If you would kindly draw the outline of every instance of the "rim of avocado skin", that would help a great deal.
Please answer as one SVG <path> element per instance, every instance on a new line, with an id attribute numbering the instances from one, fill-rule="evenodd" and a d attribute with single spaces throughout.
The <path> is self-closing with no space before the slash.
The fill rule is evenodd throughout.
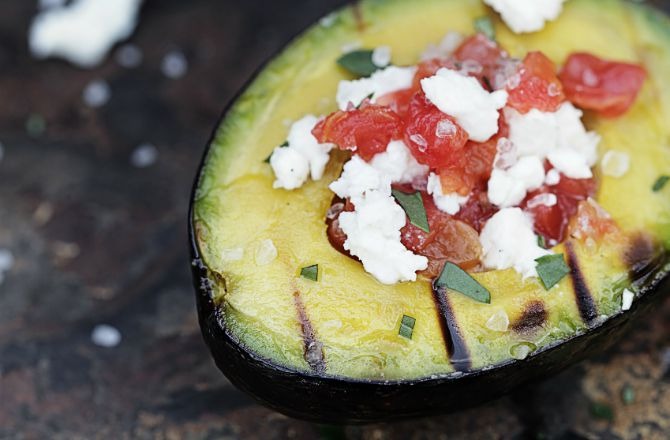
<path id="1" fill-rule="evenodd" d="M 359 378 L 325 373 L 318 368 L 304 369 L 287 367 L 245 345 L 226 323 L 225 312 L 217 298 L 218 292 L 227 290 L 225 275 L 209 267 L 201 248 L 203 239 L 198 228 L 197 204 L 202 196 L 208 165 L 214 156 L 220 139 L 226 136 L 226 121 L 239 115 L 240 106 L 250 106 L 248 93 L 263 76 L 262 67 L 225 110 L 207 146 L 193 187 L 189 212 L 188 232 L 198 317 L 203 336 L 218 367 L 232 383 L 266 405 L 289 416 L 322 423 L 369 423 L 435 415 L 464 409 L 505 394 L 521 385 L 556 373 L 577 362 L 606 350 L 631 331 L 636 317 L 646 314 L 661 300 L 670 288 L 670 263 L 667 230 L 659 249 L 643 239 L 633 240 L 626 252 L 626 263 L 631 283 L 636 289 L 637 297 L 629 311 L 614 311 L 604 319 L 591 315 L 585 328 L 576 330 L 570 337 L 557 340 L 534 351 L 524 359 L 511 359 L 489 366 L 410 379 Z M 666 55 L 670 56 L 670 22 L 664 14 L 648 6 L 617 0 L 607 0 L 609 6 L 618 7 L 620 15 L 631 13 L 651 29 L 647 38 L 666 38 Z M 352 21 L 363 30 L 365 21 L 361 13 L 403 3 L 399 0 L 365 0 L 358 5 L 344 8 L 330 15 L 328 19 L 334 23 Z M 572 272 L 569 277 L 576 297 L 589 291 L 575 254 L 567 249 Z M 317 32 L 324 32 L 322 24 L 313 27 L 292 43 L 277 57 L 270 59 L 270 67 L 281 61 L 285 54 Z M 595 4 L 597 0 L 572 0 L 568 3 Z M 594 314 L 582 303 L 581 316 Z M 422 0 L 408 3 L 431 4 L 439 0 Z M 496 28 L 505 32 L 503 26 L 496 17 Z M 463 4 L 473 5 L 480 0 L 464 0 Z M 310 341 L 305 335 L 305 352 Z M 666 64 L 670 68 L 670 58 Z"/>

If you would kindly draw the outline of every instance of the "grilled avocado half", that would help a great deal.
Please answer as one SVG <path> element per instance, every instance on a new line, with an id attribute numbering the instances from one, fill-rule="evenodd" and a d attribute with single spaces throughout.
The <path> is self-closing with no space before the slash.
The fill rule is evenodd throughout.
<path id="1" fill-rule="evenodd" d="M 566 256 L 571 273 L 549 292 L 535 279 L 524 280 L 513 269 L 472 274 L 491 294 L 491 304 L 481 304 L 455 292 L 434 292 L 429 279 L 389 286 L 380 284 L 355 261 L 341 254 L 329 244 L 324 220 L 333 195 L 327 185 L 339 176 L 345 156 L 334 153 L 323 179 L 293 191 L 273 190 L 273 172 L 263 159 L 286 138 L 286 120 L 295 120 L 308 113 L 326 114 L 336 109 L 334 98 L 339 80 L 351 78 L 335 64 L 345 45 L 392 46 L 394 65 L 415 64 L 426 45 L 439 41 L 448 30 L 471 35 L 475 18 L 493 14 L 478 0 L 365 0 L 329 15 L 292 42 L 255 77 L 225 113 L 209 145 L 193 191 L 190 216 L 190 238 L 198 312 L 203 335 L 220 369 L 232 382 L 266 404 L 289 415 L 322 422 L 367 422 L 428 415 L 458 409 L 498 396 L 527 381 L 559 371 L 584 357 L 604 350 L 629 330 L 634 317 L 648 310 L 670 288 L 670 186 L 657 192 L 652 189 L 658 177 L 670 173 L 670 68 L 670 20 L 654 8 L 621 0 L 570 0 L 560 18 L 538 33 L 516 36 L 494 17 L 498 42 L 514 56 L 522 58 L 528 51 L 541 50 L 560 65 L 571 52 L 590 52 L 601 57 L 640 63 L 650 76 L 634 107 L 625 116 L 613 120 L 587 115 L 586 124 L 602 136 L 601 149 L 629 153 L 631 170 L 621 179 L 600 175 L 597 199 L 622 229 L 620 240 L 588 244 L 570 240 L 553 250 Z M 510 319 L 508 331 L 493 331 L 486 324 L 492 315 L 502 309 Z M 278 256 L 267 265 L 259 256 L 268 239 L 276 246 Z M 637 293 L 631 310 L 622 312 L 622 291 L 627 288 Z M 404 314 L 415 319 L 411 340 L 399 332 Z M 316 281 L 299 276 L 301 268 L 317 264 L 320 270 Z"/>

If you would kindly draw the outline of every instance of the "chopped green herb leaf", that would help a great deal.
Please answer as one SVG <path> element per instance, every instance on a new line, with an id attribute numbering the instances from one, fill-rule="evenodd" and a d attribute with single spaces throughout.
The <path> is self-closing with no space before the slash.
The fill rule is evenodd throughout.
<path id="1" fill-rule="evenodd" d="M 670 180 L 670 176 L 664 175 L 658 178 L 655 183 L 652 189 L 653 189 L 654 192 L 660 192 L 666 185 Z"/>
<path id="2" fill-rule="evenodd" d="M 374 95 L 374 93 L 371 93 L 362 100 L 356 107 L 358 110 L 366 100 L 371 100 Z"/>
<path id="3" fill-rule="evenodd" d="M 411 223 L 426 232 L 430 232 L 429 225 L 425 208 L 421 194 L 419 191 L 410 194 L 394 189 L 392 193 L 394 197 L 407 214 Z"/>
<path id="4" fill-rule="evenodd" d="M 625 405 L 630 405 L 634 402 L 636 397 L 635 395 L 635 391 L 633 387 L 629 385 L 627 385 L 622 389 L 621 396 L 622 400 Z"/>
<path id="5" fill-rule="evenodd" d="M 355 75 L 366 77 L 371 75 L 379 69 L 379 66 L 377 66 L 373 63 L 372 58 L 373 50 L 357 50 L 345 54 L 338 59 L 337 63 L 342 67 Z"/>
<path id="6" fill-rule="evenodd" d="M 465 271 L 453 263 L 447 262 L 441 274 L 435 283 L 436 286 L 456 291 L 465 295 L 479 302 L 490 304 L 491 300 L 490 292 L 473 278 Z"/>
<path id="7" fill-rule="evenodd" d="M 546 290 L 550 289 L 561 281 L 566 275 L 570 273 L 570 269 L 565 262 L 563 254 L 556 254 L 552 255 L 547 255 L 535 260 L 537 263 L 536 270 Z"/>
<path id="8" fill-rule="evenodd" d="M 541 235 L 537 235 L 537 242 L 538 246 L 544 249 L 547 249 L 547 245 L 545 237 Z"/>
<path id="9" fill-rule="evenodd" d="M 611 406 L 607 405 L 608 404 L 597 402 L 593 402 L 590 409 L 591 414 L 594 418 L 606 420 L 610 421 L 614 420 L 614 411 Z"/>
<path id="10" fill-rule="evenodd" d="M 274 149 L 273 151 L 263 162 L 267 163 L 269 164 L 273 153 L 274 153 Z M 288 141 L 286 141 L 280 145 L 279 144 L 279 148 L 285 148 L 289 146 L 289 145 Z"/>
<path id="11" fill-rule="evenodd" d="M 300 273 L 301 277 L 308 279 L 312 281 L 317 281 L 318 279 L 318 264 L 317 264 L 302 268 Z"/>
<path id="12" fill-rule="evenodd" d="M 490 17 L 486 16 L 475 19 L 474 24 L 475 30 L 480 33 L 484 34 L 488 39 L 494 41 L 496 37 L 495 30 L 493 23 Z"/>
<path id="13" fill-rule="evenodd" d="M 400 325 L 399 331 L 399 335 L 404 337 L 408 339 L 412 339 L 413 330 L 416 322 L 416 319 L 412 317 L 407 315 L 403 315 Z"/>

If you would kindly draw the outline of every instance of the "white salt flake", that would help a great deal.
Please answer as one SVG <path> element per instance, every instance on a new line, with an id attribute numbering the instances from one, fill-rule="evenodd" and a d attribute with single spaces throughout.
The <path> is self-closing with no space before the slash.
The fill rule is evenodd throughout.
<path id="1" fill-rule="evenodd" d="M 0 249 L 0 285 L 4 280 L 5 274 L 11 270 L 14 264 L 15 260 L 13 254 L 7 249 Z"/>
<path id="2" fill-rule="evenodd" d="M 137 46 L 131 43 L 122 45 L 116 52 L 115 55 L 115 59 L 118 64 L 125 68 L 136 68 L 140 66 L 143 60 L 143 53 L 141 49 Z"/>
<path id="3" fill-rule="evenodd" d="M 224 249 L 221 256 L 224 261 L 228 262 L 241 261 L 244 256 L 244 249 L 240 247 L 236 248 Z"/>
<path id="4" fill-rule="evenodd" d="M 531 352 L 531 348 L 529 345 L 525 344 L 517 344 L 510 349 L 510 353 L 513 358 L 518 360 L 522 360 L 526 359 Z"/>
<path id="5" fill-rule="evenodd" d="M 624 289 L 622 296 L 622 311 L 626 311 L 630 310 L 634 301 L 635 295 L 633 292 L 628 289 Z"/>
<path id="6" fill-rule="evenodd" d="M 457 132 L 457 128 L 455 124 L 451 120 L 447 119 L 444 119 L 439 121 L 436 127 L 435 133 L 436 137 L 441 138 L 447 138 L 453 136 Z"/>
<path id="7" fill-rule="evenodd" d="M 601 162 L 601 168 L 604 175 L 616 178 L 621 178 L 630 170 L 630 157 L 627 153 L 610 150 L 605 153 Z"/>
<path id="8" fill-rule="evenodd" d="M 95 326 L 91 334 L 91 339 L 94 344 L 101 347 L 108 348 L 112 348 L 117 346 L 121 341 L 122 337 L 120 331 L 116 328 L 112 326 L 105 324 L 101 324 Z"/>
<path id="9" fill-rule="evenodd" d="M 184 76 L 188 70 L 188 62 L 185 56 L 182 52 L 175 50 L 167 53 L 163 58 L 161 62 L 161 72 L 167 77 L 171 79 L 178 79 Z"/>
<path id="10" fill-rule="evenodd" d="M 377 67 L 382 68 L 389 66 L 391 62 L 391 58 L 392 54 L 390 46 L 379 46 L 373 50 L 371 58 L 372 63 Z"/>
<path id="11" fill-rule="evenodd" d="M 85 88 L 83 92 L 83 99 L 86 105 L 92 108 L 98 108 L 104 106 L 109 100 L 111 96 L 111 88 L 107 82 L 103 80 L 96 80 L 89 83 Z"/>
<path id="12" fill-rule="evenodd" d="M 509 327 L 510 322 L 508 315 L 505 310 L 501 309 L 493 314 L 487 321 L 485 325 L 488 329 L 499 332 L 507 332 Z"/>
<path id="13" fill-rule="evenodd" d="M 29 33 L 29 45 L 33 56 L 40 58 L 59 57 L 85 68 L 91 68 L 101 63 L 115 43 L 130 37 L 136 26 L 141 0 L 75 0 L 71 4 L 51 7 L 40 12 L 32 22 Z"/>
<path id="14" fill-rule="evenodd" d="M 138 168 L 146 168 L 152 166 L 157 161 L 158 155 L 158 151 L 156 147 L 152 144 L 148 143 L 144 143 L 135 148 L 131 155 L 130 160 L 132 165 Z"/>
<path id="15" fill-rule="evenodd" d="M 270 239 L 266 239 L 261 241 L 256 251 L 255 256 L 255 261 L 258 266 L 264 266 L 268 265 L 274 261 L 277 257 L 278 253 L 273 241 Z"/>

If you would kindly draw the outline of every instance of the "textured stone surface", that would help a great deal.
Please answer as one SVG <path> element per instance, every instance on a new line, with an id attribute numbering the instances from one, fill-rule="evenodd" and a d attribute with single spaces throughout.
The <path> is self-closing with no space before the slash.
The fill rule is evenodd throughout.
<path id="1" fill-rule="evenodd" d="M 102 67 L 85 72 L 58 61 L 34 62 L 26 52 L 26 32 L 36 5 L 29 0 L 2 0 L 0 20 L 0 141 L 4 146 L 4 158 L 0 160 L 0 249 L 10 249 L 16 261 L 0 286 L 0 438 L 52 438 L 278 439 L 579 438 L 667 438 L 670 432 L 670 334 L 670 302 L 666 304 L 607 356 L 579 365 L 557 377 L 490 404 L 458 414 L 397 424 L 360 427 L 321 427 L 287 418 L 260 406 L 232 387 L 214 366 L 197 328 L 186 246 L 186 213 L 191 183 L 204 146 L 223 105 L 261 62 L 303 27 L 343 0 L 286 2 L 219 0 L 147 0 L 139 29 L 131 41 L 144 51 L 144 61 L 138 69 L 123 69 L 111 57 Z M 101 109 L 86 108 L 81 96 L 88 82 L 104 78 L 111 86 L 111 100 Z M 176 80 L 165 78 L 160 69 L 162 57 L 175 49 L 183 52 L 190 66 L 185 76 Z M 91 329 L 104 322 L 121 330 L 122 342 L 114 348 L 97 347 L 90 340 Z M 155 165 L 140 169 L 131 165 L 131 154 L 140 143 L 154 144 L 159 152 Z M 599 420 L 590 414 L 591 402 L 608 402 L 616 414 L 613 422 Z M 626 385 L 635 390 L 635 403 L 624 405 L 620 394 Z M 35 129 L 41 117 L 47 123 L 44 132 Z"/>

